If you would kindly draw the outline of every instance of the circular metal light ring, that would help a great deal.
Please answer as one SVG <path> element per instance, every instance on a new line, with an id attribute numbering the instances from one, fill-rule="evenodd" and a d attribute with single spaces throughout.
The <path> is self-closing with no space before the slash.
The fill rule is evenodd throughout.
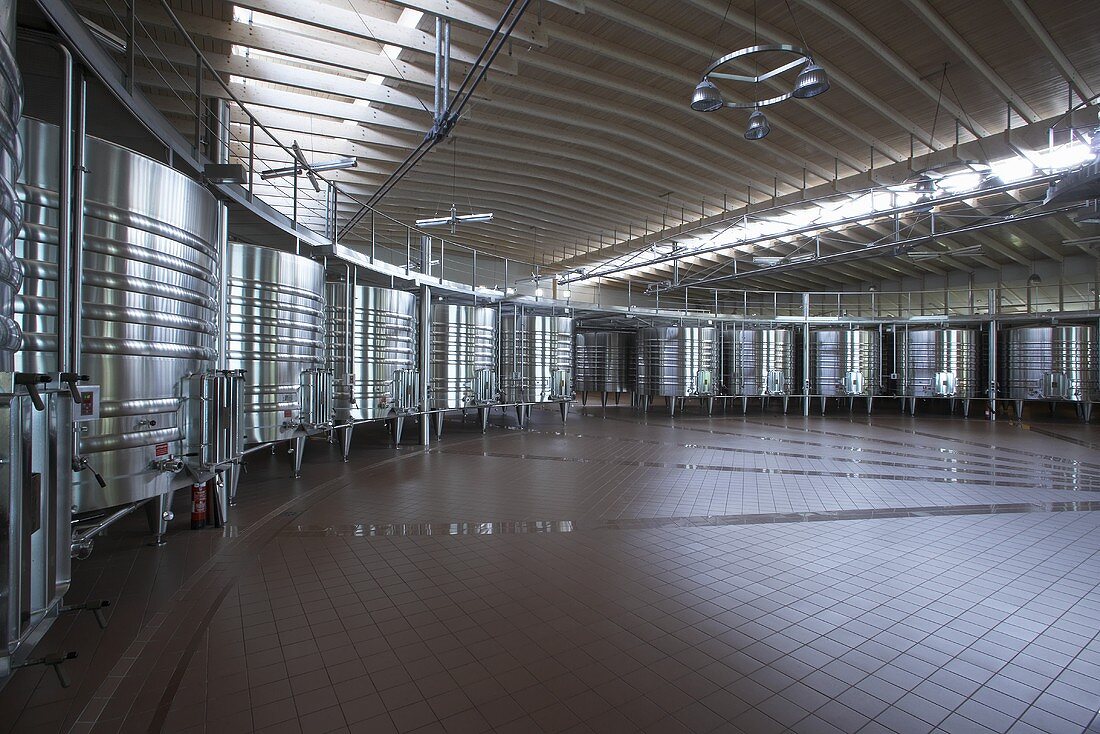
<path id="1" fill-rule="evenodd" d="M 802 48 L 791 44 L 762 44 L 741 49 L 730 53 L 716 60 L 706 68 L 702 75 L 703 80 L 712 77 L 723 78 L 723 73 L 716 74 L 717 70 L 728 63 L 760 53 L 775 52 L 790 54 L 797 57 L 795 60 L 754 78 L 748 78 L 743 75 L 733 75 L 737 80 L 753 84 L 758 84 L 778 74 L 801 65 L 808 65 L 813 63 L 809 52 Z M 791 99 L 794 93 L 793 89 L 788 92 L 768 99 L 750 102 L 725 102 L 723 106 L 734 109 L 750 109 L 769 106 Z"/>

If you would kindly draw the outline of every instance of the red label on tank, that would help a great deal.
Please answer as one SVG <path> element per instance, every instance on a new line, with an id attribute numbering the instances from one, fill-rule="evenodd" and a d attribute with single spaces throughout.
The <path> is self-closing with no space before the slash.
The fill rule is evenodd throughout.
<path id="1" fill-rule="evenodd" d="M 291 418 L 292 416 L 292 411 L 290 410 L 284 410 L 284 417 L 287 418 Z"/>
<path id="2" fill-rule="evenodd" d="M 155 446 L 155 455 L 158 457 L 165 456 L 169 454 L 169 447 L 167 443 L 162 443 Z"/>

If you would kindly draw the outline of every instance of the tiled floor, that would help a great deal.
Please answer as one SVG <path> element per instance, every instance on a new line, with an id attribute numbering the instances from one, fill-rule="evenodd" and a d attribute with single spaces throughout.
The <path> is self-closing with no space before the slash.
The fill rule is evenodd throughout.
<path id="1" fill-rule="evenodd" d="M 304 480 L 287 481 L 285 456 L 254 455 L 228 532 L 177 530 L 163 549 L 146 548 L 138 518 L 103 539 L 92 560 L 78 564 L 71 601 L 111 597 L 111 626 L 102 633 L 87 614 L 57 622 L 38 649 L 77 649 L 72 688 L 63 691 L 49 672 L 21 671 L 0 694 L 0 729 L 15 731 L 709 732 L 1099 732 L 1100 671 L 1100 437 L 1095 426 L 968 421 L 930 416 L 828 416 L 635 414 L 625 407 L 574 413 L 564 428 L 553 411 L 536 411 L 531 429 L 519 432 L 498 415 L 487 436 L 454 421 L 427 454 L 412 445 L 393 452 L 368 430 L 346 466 L 324 442 L 310 443 Z"/>

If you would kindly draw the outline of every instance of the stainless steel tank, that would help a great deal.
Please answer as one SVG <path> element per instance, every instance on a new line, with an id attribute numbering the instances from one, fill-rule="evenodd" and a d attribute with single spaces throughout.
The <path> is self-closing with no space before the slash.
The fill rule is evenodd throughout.
<path id="1" fill-rule="evenodd" d="M 354 286 L 349 290 L 346 282 L 326 282 L 326 344 L 327 364 L 335 376 L 335 418 L 339 422 L 379 419 L 387 416 L 395 406 L 407 408 L 415 407 L 398 405 L 403 398 L 395 393 L 395 371 L 416 369 L 416 295 L 409 293 L 380 287 Z"/>
<path id="2" fill-rule="evenodd" d="M 938 328 L 906 329 L 900 327 L 895 333 L 895 341 L 899 350 L 899 392 L 901 396 L 912 398 L 956 398 L 966 400 L 980 395 L 979 378 L 979 333 L 976 329 Z"/>
<path id="3" fill-rule="evenodd" d="M 1100 387 L 1098 381 L 1096 330 L 1090 325 L 1064 325 L 1060 326 L 1029 326 L 1008 328 L 1003 331 L 1003 349 L 1001 397 L 1021 402 L 1027 400 L 1064 401 L 1084 403 L 1100 400 Z"/>
<path id="4" fill-rule="evenodd" d="M 536 403 L 562 400 L 572 398 L 573 360 L 573 321 L 571 317 L 534 315 L 507 315 L 502 318 L 500 334 L 499 380 L 502 398 L 505 403 Z"/>
<path id="5" fill-rule="evenodd" d="M 703 396 L 713 394 L 717 352 L 717 332 L 713 327 L 669 326 L 665 327 L 650 327 L 639 330 L 637 340 L 637 393 L 644 397 L 674 397 Z"/>
<path id="6" fill-rule="evenodd" d="M 749 397 L 788 396 L 797 384 L 794 373 L 794 332 L 789 329 L 749 329 L 727 329 L 724 344 L 724 378 L 731 395 Z"/>
<path id="7" fill-rule="evenodd" d="M 495 308 L 440 304 L 433 304 L 431 311 L 430 340 L 430 373 L 429 378 L 430 406 L 432 410 L 447 410 L 488 405 L 496 400 L 496 345 L 498 326 L 498 314 Z"/>
<path id="8" fill-rule="evenodd" d="M 324 356 L 324 269 L 320 263 L 292 253 L 250 244 L 230 243 L 228 251 L 227 326 L 227 365 L 229 369 L 243 370 L 245 375 L 244 402 L 244 432 L 246 444 L 268 443 L 293 437 L 302 429 L 302 394 L 303 372 L 322 368 Z"/>
<path id="9" fill-rule="evenodd" d="M 634 391 L 636 386 L 636 334 L 616 331 L 577 332 L 575 339 L 574 389 L 578 392 L 620 393 Z"/>
<path id="10" fill-rule="evenodd" d="M 101 419 L 82 424 L 79 451 L 107 481 L 103 489 L 85 471 L 77 475 L 74 501 L 77 513 L 143 500 L 189 483 L 186 476 L 155 469 L 159 462 L 183 454 L 181 380 L 214 365 L 217 295 L 216 200 L 202 185 L 163 164 L 103 140 L 88 138 L 86 152 L 82 369 L 101 389 Z M 27 345 L 17 356 L 17 369 L 33 372 L 57 372 L 58 127 L 25 119 L 22 126 L 25 160 L 20 196 L 24 203 L 24 230 L 16 248 L 27 273 L 16 305 Z"/>
<path id="11" fill-rule="evenodd" d="M 21 329 L 15 319 L 15 298 L 22 282 L 23 270 L 14 253 L 15 244 L 22 222 L 22 210 L 16 186 L 22 166 L 22 148 L 19 137 L 19 124 L 22 108 L 22 82 L 11 47 L 15 30 L 15 2 L 8 2 L 4 8 L 3 29 L 3 40 L 0 44 L 0 371 L 9 372 L 14 369 L 14 354 L 22 345 Z"/>
<path id="12" fill-rule="evenodd" d="M 810 363 L 811 393 L 824 397 L 873 397 L 878 390 L 881 368 L 879 331 L 871 329 L 818 329 L 811 332 L 809 359 Z"/>

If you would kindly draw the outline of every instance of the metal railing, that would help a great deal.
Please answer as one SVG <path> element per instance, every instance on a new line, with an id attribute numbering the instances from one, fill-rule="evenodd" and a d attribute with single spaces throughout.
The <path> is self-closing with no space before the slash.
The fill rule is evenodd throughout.
<path id="1" fill-rule="evenodd" d="M 883 292 L 868 291 L 796 292 L 738 290 L 692 286 L 676 292 L 648 292 L 628 284 L 628 288 L 602 288 L 597 280 L 589 287 L 572 285 L 570 303 L 580 308 L 624 309 L 635 311 L 661 311 L 669 315 L 693 318 L 734 318 L 768 320 L 817 318 L 828 319 L 985 319 L 997 316 L 1100 314 L 1100 280 L 1045 283 L 1002 283 L 912 291 Z"/>

